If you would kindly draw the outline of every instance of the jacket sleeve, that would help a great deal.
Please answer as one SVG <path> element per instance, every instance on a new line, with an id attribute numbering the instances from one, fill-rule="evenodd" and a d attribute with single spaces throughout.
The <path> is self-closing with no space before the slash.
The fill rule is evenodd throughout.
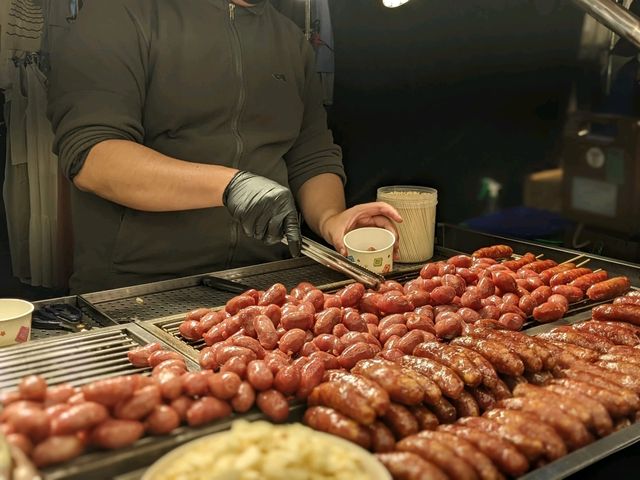
<path id="1" fill-rule="evenodd" d="M 315 54 L 307 41 L 303 40 L 305 63 L 304 113 L 300 132 L 294 144 L 284 157 L 287 165 L 290 189 L 296 195 L 301 186 L 308 180 L 315 176 L 325 173 L 333 173 L 339 176 L 344 184 L 347 181 L 342 162 L 342 153 L 340 147 L 334 144 L 332 134 L 327 125 L 326 111 L 323 105 L 323 99 L 320 81 L 315 69 Z"/>
<path id="2" fill-rule="evenodd" d="M 142 24 L 139 20 L 142 16 L 132 11 L 129 5 L 142 3 L 123 0 L 90 0 L 80 12 L 77 20 L 61 37 L 53 47 L 49 77 L 48 115 L 54 131 L 54 152 L 58 155 L 61 168 L 67 178 L 72 179 L 79 172 L 90 149 L 101 141 L 112 139 L 128 140 L 142 143 L 144 136 L 142 121 L 142 109 L 144 105 L 148 62 L 148 42 Z"/>

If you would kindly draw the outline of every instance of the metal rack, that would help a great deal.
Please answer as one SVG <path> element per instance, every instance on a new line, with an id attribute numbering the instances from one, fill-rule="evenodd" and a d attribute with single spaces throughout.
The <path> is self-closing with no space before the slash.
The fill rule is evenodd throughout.
<path id="1" fill-rule="evenodd" d="M 202 285 L 202 275 L 42 302 L 37 304 L 68 302 L 80 307 L 98 325 L 112 325 L 103 328 L 36 341 L 0 350 L 0 389 L 13 388 L 21 376 L 31 373 L 41 373 L 51 383 L 69 382 L 77 386 L 101 378 L 132 373 L 145 373 L 145 369 L 137 369 L 130 365 L 125 352 L 133 346 L 157 341 L 187 357 L 190 370 L 199 370 L 197 361 L 202 342 L 188 342 L 178 334 L 178 327 L 185 313 L 193 308 L 222 306 L 234 295 Z M 103 452 L 93 451 L 58 467 L 47 469 L 44 473 L 46 479 L 90 479 L 113 478 L 131 480 L 139 478 L 143 469 L 165 453 L 183 443 L 209 433 L 227 429 L 235 417 L 196 429 L 184 427 L 167 436 L 144 438 L 125 451 Z M 216 276 L 241 282 L 257 289 L 263 289 L 278 281 L 291 288 L 303 281 L 310 281 L 325 291 L 338 289 L 351 281 L 339 273 L 302 258 L 218 272 Z M 439 225 L 436 232 L 437 240 L 435 259 L 471 252 L 482 246 L 500 243 L 510 245 L 519 255 L 529 251 L 561 262 L 574 257 L 580 252 L 476 232 L 449 225 Z M 640 424 L 635 424 L 595 442 L 552 463 L 529 473 L 524 478 L 530 480 L 563 478 L 603 458 L 640 440 Z M 627 275 L 635 286 L 640 286 L 640 266 L 584 253 L 590 259 L 589 268 L 602 268 L 614 275 Z M 573 306 L 566 318 L 547 325 L 527 325 L 526 333 L 534 334 L 562 325 L 587 320 L 592 303 L 585 302 Z M 416 276 L 420 265 L 399 265 L 390 277 L 401 281 Z M 292 419 L 300 419 L 302 406 L 293 406 Z M 256 419 L 263 417 L 255 411 L 241 418 Z"/>

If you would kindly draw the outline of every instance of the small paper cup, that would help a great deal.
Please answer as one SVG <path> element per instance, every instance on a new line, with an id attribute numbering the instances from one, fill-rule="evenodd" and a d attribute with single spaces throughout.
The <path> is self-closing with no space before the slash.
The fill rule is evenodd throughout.
<path id="1" fill-rule="evenodd" d="M 345 235 L 343 241 L 348 253 L 348 258 L 354 262 L 373 272 L 384 274 L 390 272 L 393 267 L 393 248 L 395 241 L 395 237 L 393 233 L 385 229 L 372 227 L 365 227 L 351 231 Z"/>
<path id="2" fill-rule="evenodd" d="M 30 340 L 32 314 L 35 307 L 29 302 L 18 299 L 0 299 L 0 346 L 6 346 L 25 342 Z"/>

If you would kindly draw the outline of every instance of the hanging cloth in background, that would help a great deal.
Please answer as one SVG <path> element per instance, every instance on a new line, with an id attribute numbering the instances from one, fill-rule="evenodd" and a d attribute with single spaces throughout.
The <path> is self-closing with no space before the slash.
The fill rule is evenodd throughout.
<path id="1" fill-rule="evenodd" d="M 58 234 L 59 169 L 57 159 L 52 153 L 53 133 L 46 115 L 47 103 L 45 77 L 39 68 L 40 50 L 45 24 L 41 0 L 2 0 L 0 10 L 0 88 L 5 90 L 6 101 L 5 110 L 8 130 L 7 155 L 3 189 L 12 260 L 13 273 L 22 281 L 35 286 L 54 287 L 65 287 L 66 278 L 61 273 Z"/>
<path id="2" fill-rule="evenodd" d="M 30 203 L 27 158 L 26 117 L 27 99 L 23 91 L 22 80 L 24 68 L 13 67 L 13 79 L 8 83 L 12 86 L 5 90 L 4 118 L 7 124 L 7 131 L 5 177 L 3 188 L 3 195 L 6 213 L 9 244 L 11 255 L 13 275 L 17 277 L 23 282 L 28 283 L 31 277 L 31 270 L 29 248 Z"/>
<path id="3" fill-rule="evenodd" d="M 27 54 L 39 51 L 44 27 L 43 9 L 32 0 L 0 0 L 0 89 L 7 89 L 14 79 L 13 70 L 15 66 L 13 62 L 13 58 L 22 58 Z"/>
<path id="4" fill-rule="evenodd" d="M 311 42 L 316 51 L 316 69 L 319 75 L 323 87 L 324 97 L 324 105 L 333 105 L 333 93 L 335 69 L 335 60 L 333 31 L 329 4 L 329 0 L 313 0 L 312 5 L 312 31 Z"/>
<path id="5" fill-rule="evenodd" d="M 53 135 L 51 125 L 46 116 L 47 100 L 45 76 L 34 63 L 25 66 L 27 98 L 28 103 L 26 112 L 27 160 L 29 181 L 30 211 L 29 245 L 32 285 L 51 287 L 56 286 L 58 256 L 57 233 L 58 201 L 58 177 L 59 171 L 57 157 L 52 153 Z"/>

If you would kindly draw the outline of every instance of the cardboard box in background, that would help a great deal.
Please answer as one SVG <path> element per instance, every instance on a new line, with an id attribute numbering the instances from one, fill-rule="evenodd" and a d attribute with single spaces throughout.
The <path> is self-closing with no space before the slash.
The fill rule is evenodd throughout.
<path id="1" fill-rule="evenodd" d="M 563 172 L 559 167 L 558 169 L 547 170 L 534 173 L 526 177 L 524 187 L 524 205 L 528 207 L 551 211 L 557 213 L 561 213 L 562 209 L 562 194 Z"/>

